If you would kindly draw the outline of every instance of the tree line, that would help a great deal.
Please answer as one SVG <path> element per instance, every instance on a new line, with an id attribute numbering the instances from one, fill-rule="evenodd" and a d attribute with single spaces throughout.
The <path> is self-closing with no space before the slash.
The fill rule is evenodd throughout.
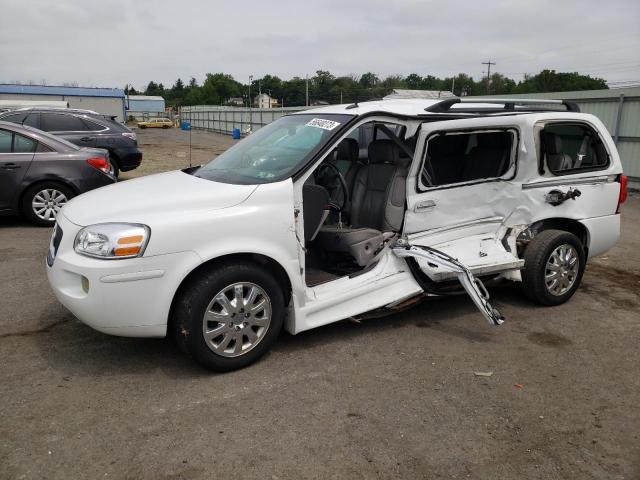
<path id="1" fill-rule="evenodd" d="M 282 106 L 305 106 L 308 86 L 309 104 L 326 103 L 331 104 L 370 100 L 385 97 L 395 88 L 408 89 L 450 91 L 459 96 L 468 95 L 540 93 L 546 92 L 603 89 L 609 88 L 604 79 L 573 72 L 558 72 L 546 69 L 537 74 L 525 76 L 521 81 L 516 81 L 499 73 L 492 74 L 490 78 L 475 79 L 463 73 L 450 77 L 441 78 L 431 75 L 421 76 L 414 73 L 406 76 L 394 75 L 382 79 L 374 73 L 368 72 L 362 75 L 336 76 L 327 71 L 319 70 L 309 80 L 297 76 L 285 81 L 274 75 L 267 75 L 248 84 L 239 82 L 230 75 L 223 73 L 208 73 L 201 85 L 193 76 L 186 85 L 179 77 L 169 89 L 161 83 L 150 81 L 144 90 L 139 91 L 129 85 L 124 90 L 129 94 L 159 95 L 164 98 L 167 106 L 175 107 L 191 105 L 211 105 L 248 104 L 250 92 L 252 101 L 259 92 L 270 94 Z"/>

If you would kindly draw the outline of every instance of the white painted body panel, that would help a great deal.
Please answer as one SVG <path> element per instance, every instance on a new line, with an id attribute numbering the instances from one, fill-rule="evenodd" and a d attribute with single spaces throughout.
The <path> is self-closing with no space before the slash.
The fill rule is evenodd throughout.
<path id="1" fill-rule="evenodd" d="M 511 263 L 514 259 L 513 255 L 504 255 L 506 250 L 498 248 L 494 256 L 479 256 L 482 241 L 499 243 L 510 227 L 527 226 L 546 219 L 556 218 L 580 221 L 589 229 L 589 256 L 601 254 L 617 242 L 620 232 L 615 219 L 597 222 L 586 219 L 614 217 L 620 188 L 614 177 L 622 172 L 617 151 L 603 124 L 595 116 L 570 113 L 547 113 L 539 114 L 466 119 L 453 122 L 434 122 L 423 125 L 417 145 L 415 158 L 407 179 L 407 208 L 404 230 L 411 243 L 430 246 L 460 258 L 470 268 L 494 262 Z M 417 176 L 422 164 L 426 139 L 435 132 L 480 129 L 506 128 L 518 131 L 519 140 L 516 157 L 515 172 L 511 168 L 502 179 L 454 185 L 418 191 Z M 608 169 L 555 177 L 547 168 L 544 177 L 538 173 L 538 152 L 534 132 L 543 122 L 569 120 L 589 123 L 601 134 L 611 158 Z M 546 195 L 553 190 L 565 191 L 572 187 L 581 189 L 581 197 L 554 206 L 546 202 Z M 435 207 L 425 210 L 415 208 L 423 202 L 434 202 Z M 597 224 L 607 228 L 590 229 Z"/>
<path id="2" fill-rule="evenodd" d="M 82 321 L 102 332 L 125 336 L 165 336 L 170 308 L 176 292 L 187 275 L 205 262 L 232 254 L 259 254 L 270 258 L 284 269 L 291 285 L 291 298 L 285 328 L 293 334 L 405 300 L 421 293 L 422 289 L 408 270 L 407 261 L 386 250 L 374 268 L 353 278 L 345 277 L 314 287 L 308 287 L 304 281 L 305 255 L 299 239 L 304 238 L 301 188 L 310 171 L 294 183 L 291 179 L 264 185 L 235 185 L 212 182 L 180 172 L 172 172 L 131 180 L 90 192 L 71 201 L 63 209 L 58 221 L 64 233 L 53 267 L 47 268 L 49 280 L 58 299 Z M 619 158 L 612 141 L 601 122 L 588 115 L 546 113 L 538 115 L 490 117 L 425 124 L 407 182 L 408 193 L 404 232 L 412 243 L 441 247 L 472 265 L 483 267 L 500 262 L 504 265 L 515 258 L 504 250 L 499 242 L 507 228 L 526 225 L 548 218 L 567 218 L 579 221 L 589 229 L 589 255 L 601 254 L 615 244 L 619 236 L 619 216 L 615 214 L 619 185 L 609 180 L 621 171 Z M 507 126 L 520 132 L 517 171 L 513 180 L 481 183 L 417 194 L 415 187 L 422 156 L 422 141 L 435 129 L 484 128 L 489 126 Z M 560 177 L 540 176 L 537 171 L 537 148 L 533 132 L 539 122 L 556 118 L 588 121 L 601 133 L 611 156 L 611 165 L 608 170 Z M 100 260 L 77 255 L 73 249 L 73 241 L 80 227 L 105 222 L 128 222 L 148 225 L 152 233 L 143 257 L 123 260 Z M 390 106 L 412 115 L 424 106 L 406 101 L 384 101 L 340 112 L 358 114 L 382 110 Z M 550 189 L 579 186 L 583 196 L 554 207 L 544 201 Z M 437 199 L 437 208 L 427 213 L 414 211 L 415 203 L 426 199 Z M 88 292 L 83 289 L 82 276 L 88 280 Z M 487 255 L 474 257 L 483 247 Z"/>

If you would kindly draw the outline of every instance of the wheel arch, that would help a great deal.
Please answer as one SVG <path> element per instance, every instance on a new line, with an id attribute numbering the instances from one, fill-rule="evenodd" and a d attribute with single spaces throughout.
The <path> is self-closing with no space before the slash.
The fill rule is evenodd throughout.
<path id="1" fill-rule="evenodd" d="M 590 233 L 587 227 L 577 220 L 568 218 L 558 217 L 553 218 L 549 218 L 537 221 L 530 225 L 529 228 L 534 237 L 538 233 L 547 230 L 554 229 L 566 231 L 575 235 L 581 241 L 586 253 L 588 252 L 590 241 L 591 240 Z"/>
<path id="2" fill-rule="evenodd" d="M 198 265 L 194 268 L 183 278 L 175 292 L 172 299 L 169 311 L 169 316 L 167 320 L 168 334 L 172 331 L 173 312 L 176 302 L 183 290 L 188 284 L 202 272 L 219 264 L 225 263 L 244 262 L 253 263 L 267 268 L 269 272 L 273 274 L 276 280 L 281 287 L 284 295 L 284 303 L 287 307 L 291 301 L 292 289 L 292 285 L 291 280 L 284 267 L 276 260 L 266 255 L 247 252 L 227 254 L 212 258 Z"/>
<path id="3" fill-rule="evenodd" d="M 24 198 L 27 191 L 33 187 L 41 184 L 48 183 L 58 183 L 68 188 L 73 192 L 74 196 L 77 196 L 79 193 L 77 187 L 67 180 L 63 178 L 59 177 L 43 177 L 25 184 L 22 187 L 17 198 L 17 204 L 15 204 L 18 210 L 22 210 L 24 207 Z"/>

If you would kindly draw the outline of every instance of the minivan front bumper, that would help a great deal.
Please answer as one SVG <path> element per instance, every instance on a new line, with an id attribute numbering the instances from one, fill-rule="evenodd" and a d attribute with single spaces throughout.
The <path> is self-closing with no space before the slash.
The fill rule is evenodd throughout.
<path id="1" fill-rule="evenodd" d="M 166 337 L 170 307 L 176 290 L 189 271 L 201 262 L 197 253 L 189 251 L 139 258 L 111 260 L 95 259 L 76 254 L 72 244 L 80 227 L 71 223 L 61 212 L 58 216 L 57 229 L 62 231 L 57 251 L 52 255 L 53 244 L 50 248 L 50 257 L 46 268 L 49 282 L 57 299 L 81 321 L 96 330 L 113 335 L 132 337 Z"/>

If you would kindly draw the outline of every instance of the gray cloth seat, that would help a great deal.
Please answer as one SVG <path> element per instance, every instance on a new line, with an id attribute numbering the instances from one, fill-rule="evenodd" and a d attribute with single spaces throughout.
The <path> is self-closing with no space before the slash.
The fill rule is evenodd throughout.
<path id="1" fill-rule="evenodd" d="M 359 144 L 355 139 L 349 138 L 344 138 L 338 145 L 329 163 L 333 164 L 344 177 L 348 191 L 348 200 L 343 212 L 347 217 L 350 213 L 351 207 L 351 195 L 357 171 L 364 165 L 359 162 Z M 342 188 L 337 185 L 337 178 L 334 180 L 336 184 L 335 189 L 330 191 L 331 196 L 339 205 L 344 201 Z M 326 171 L 326 174 L 330 176 L 335 175 L 332 171 Z"/>
<path id="2" fill-rule="evenodd" d="M 369 164 L 361 167 L 355 175 L 351 203 L 351 225 L 347 227 L 338 225 L 323 226 L 316 238 L 322 248 L 328 251 L 349 253 L 359 265 L 364 266 L 374 257 L 387 235 L 400 231 L 404 215 L 406 179 L 410 158 L 401 156 L 399 147 L 392 140 L 384 139 L 371 142 L 368 149 Z"/>
<path id="3" fill-rule="evenodd" d="M 563 153 L 562 137 L 549 132 L 543 132 L 543 143 L 548 167 L 554 172 L 573 168 L 573 159 L 568 155 Z"/>

